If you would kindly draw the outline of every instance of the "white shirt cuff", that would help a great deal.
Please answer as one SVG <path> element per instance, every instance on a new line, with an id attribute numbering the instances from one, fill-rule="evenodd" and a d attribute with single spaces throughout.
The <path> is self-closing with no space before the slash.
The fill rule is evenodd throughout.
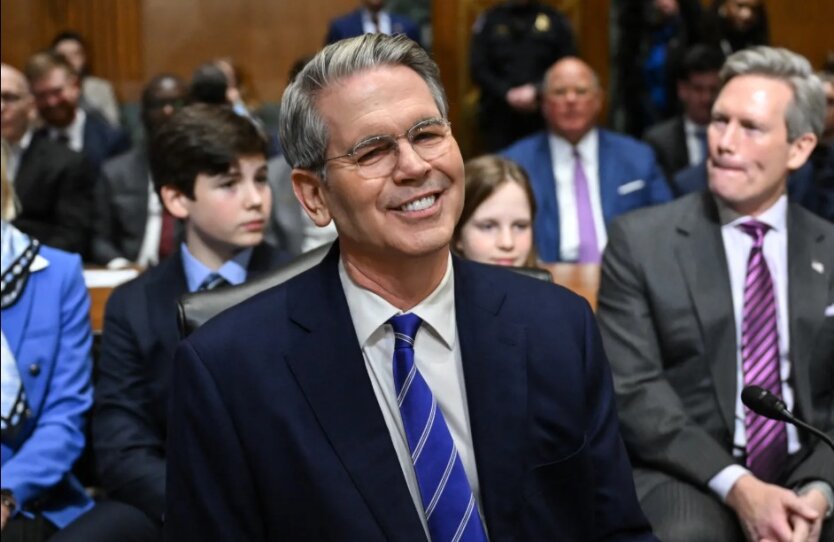
<path id="1" fill-rule="evenodd" d="M 734 464 L 724 468 L 708 482 L 708 487 L 720 498 L 722 502 L 726 501 L 727 496 L 739 478 L 746 474 L 750 474 L 749 470 L 739 465 Z"/>

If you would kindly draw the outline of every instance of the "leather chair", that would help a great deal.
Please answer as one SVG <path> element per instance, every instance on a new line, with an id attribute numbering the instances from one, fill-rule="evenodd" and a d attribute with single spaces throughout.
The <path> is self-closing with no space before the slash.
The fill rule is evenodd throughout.
<path id="1" fill-rule="evenodd" d="M 285 265 L 269 273 L 240 285 L 213 290 L 186 294 L 178 301 L 178 320 L 181 337 L 186 337 L 211 318 L 226 309 L 237 304 L 254 295 L 271 287 L 276 286 L 313 267 L 323 260 L 332 245 L 327 244 L 303 254 Z M 552 282 L 552 276 L 548 270 L 530 267 L 508 268 L 534 278 Z"/>

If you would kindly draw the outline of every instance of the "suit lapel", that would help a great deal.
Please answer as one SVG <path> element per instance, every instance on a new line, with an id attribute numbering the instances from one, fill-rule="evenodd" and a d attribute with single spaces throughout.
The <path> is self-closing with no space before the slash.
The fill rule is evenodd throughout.
<path id="1" fill-rule="evenodd" d="M 455 300 L 458 334 L 462 356 L 471 430 L 483 508 L 488 529 L 493 539 L 512 539 L 521 500 L 521 491 L 523 476 L 522 446 L 525 441 L 527 389 L 525 331 L 523 327 L 502 317 L 500 309 L 506 295 L 500 285 L 486 282 L 474 274 L 472 265 L 455 258 Z"/>
<path id="2" fill-rule="evenodd" d="M 389 540 L 402 539 L 410 532 L 423 537 L 423 531 L 367 372 L 338 275 L 338 249 L 335 245 L 322 264 L 300 278 L 288 292 L 288 305 L 291 320 L 296 324 L 287 361 L 320 424 L 348 473 Z"/>
<path id="3" fill-rule="evenodd" d="M 536 221 L 536 240 L 540 255 L 547 260 L 558 261 L 560 257 L 560 242 L 559 213 L 557 201 L 554 173 L 547 132 L 541 132 L 535 147 L 533 164 L 529 176 L 535 192 L 538 207 Z M 547 257 L 552 254 L 552 258 Z"/>
<path id="4" fill-rule="evenodd" d="M 34 276 L 36 272 L 29 276 L 27 285 L 15 304 L 7 308 L 2 310 L 2 331 L 6 338 L 9 347 L 14 354 L 17 360 L 20 361 L 21 357 L 20 347 L 24 332 L 28 325 L 32 310 L 35 292 L 32 282 L 36 280 Z"/>
<path id="5" fill-rule="evenodd" d="M 14 182 L 15 193 L 19 200 L 24 201 L 29 200 L 28 192 L 37 186 L 37 181 L 41 175 L 42 169 L 47 162 L 48 157 L 44 156 L 44 148 L 41 140 L 47 136 L 44 128 L 34 133 L 28 146 L 21 156 Z"/>
<path id="6" fill-rule="evenodd" d="M 148 281 L 145 288 L 148 301 L 148 314 L 153 332 L 151 336 L 160 338 L 162 346 L 172 349 L 180 339 L 176 322 L 176 301 L 183 295 L 189 291 L 179 249 L 163 262 L 152 280 Z"/>
<path id="7" fill-rule="evenodd" d="M 616 153 L 609 152 L 608 148 L 610 144 L 606 132 L 601 129 L 597 129 L 598 135 L 598 154 L 597 158 L 600 196 L 600 200 L 605 224 L 608 224 L 613 217 L 617 215 L 618 192 L 617 194 L 618 184 L 616 181 L 616 171 L 617 163 L 615 160 Z"/>
<path id="8" fill-rule="evenodd" d="M 716 206 L 709 193 L 705 192 L 693 200 L 691 212 L 683 217 L 677 226 L 677 232 L 684 240 L 677 244 L 676 253 L 700 327 L 699 331 L 709 365 L 721 415 L 729 432 L 733 433 L 737 375 L 735 325 L 729 274 Z"/>
<path id="9" fill-rule="evenodd" d="M 789 321 L 791 370 L 796 399 L 799 404 L 799 411 L 808 415 L 814 410 L 811 402 L 810 363 L 814 336 L 824 315 L 827 299 L 825 294 L 832 269 L 825 269 L 823 263 L 831 261 L 831 255 L 822 254 L 821 250 L 824 234 L 817 229 L 808 221 L 804 211 L 792 204 L 788 208 L 787 224 L 788 244 L 788 307 Z M 822 269 L 822 273 L 813 268 Z"/>

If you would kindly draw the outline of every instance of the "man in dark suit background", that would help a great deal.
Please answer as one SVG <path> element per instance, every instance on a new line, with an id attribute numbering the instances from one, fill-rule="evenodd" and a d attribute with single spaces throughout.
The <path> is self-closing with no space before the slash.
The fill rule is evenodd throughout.
<path id="1" fill-rule="evenodd" d="M 182 107 L 187 95 L 186 85 L 177 75 L 163 74 L 152 79 L 143 90 L 141 104 L 141 113 L 145 134 L 145 141 L 128 152 L 105 162 L 97 187 L 96 202 L 97 209 L 96 224 L 92 247 L 94 261 L 110 268 L 124 267 L 133 263 L 144 267 L 160 262 L 160 246 L 172 243 L 179 228 L 170 226 L 177 221 L 166 214 L 154 190 L 149 167 L 147 146 L 162 123 Z M 171 236 L 167 241 L 160 238 L 166 235 Z"/>
<path id="2" fill-rule="evenodd" d="M 597 76 L 586 63 L 574 56 L 556 62 L 546 73 L 542 108 L 548 129 L 526 137 L 504 150 L 502 154 L 523 166 L 529 175 L 536 199 L 537 209 L 534 226 L 536 246 L 540 258 L 545 262 L 568 261 L 598 263 L 607 238 L 606 226 L 614 217 L 633 209 L 671 200 L 671 193 L 649 146 L 634 139 L 595 127 L 603 104 L 602 91 Z"/>
<path id="3" fill-rule="evenodd" d="M 92 425 L 92 439 L 100 482 L 109 497 L 72 525 L 78 540 L 121 540 L 158 541 L 165 508 L 166 435 L 168 398 L 180 392 L 170 382 L 174 349 L 179 339 L 176 302 L 183 294 L 241 282 L 288 261 L 285 254 L 262 242 L 272 200 L 266 178 L 266 141 L 252 121 L 234 113 L 230 107 L 200 104 L 184 107 L 157 130 L 150 151 L 151 169 L 157 193 L 170 213 L 185 223 L 185 241 L 172 256 L 114 291 L 106 305 Z M 199 540 L 205 538 L 184 536 L 179 540 Z"/>
<path id="4" fill-rule="evenodd" d="M 361 7 L 356 10 L 335 19 L 330 22 L 325 40 L 325 44 L 333 43 L 342 39 L 378 32 L 390 35 L 403 34 L 416 42 L 421 43 L 420 29 L 417 24 L 407 17 L 392 13 L 385 9 L 385 0 L 361 0 Z"/>
<path id="5" fill-rule="evenodd" d="M 283 96 L 281 134 L 297 197 L 317 226 L 335 222 L 339 241 L 320 265 L 217 316 L 184 341 L 176 353 L 168 446 L 166 536 L 170 539 L 251 540 L 452 540 L 456 532 L 463 540 L 506 540 L 654 540 L 637 504 L 617 426 L 607 365 L 588 303 L 558 286 L 452 257 L 448 246 L 463 203 L 463 160 L 446 119 L 447 105 L 436 65 L 418 45 L 402 36 L 370 34 L 328 46 L 302 70 Z"/>
<path id="6" fill-rule="evenodd" d="M 126 133 L 119 128 L 114 127 L 99 113 L 93 110 L 86 111 L 79 106 L 81 93 L 79 79 L 73 68 L 61 55 L 51 52 L 42 52 L 34 55 L 28 60 L 24 71 L 29 82 L 39 114 L 46 126 L 41 131 L 49 138 L 63 143 L 71 149 L 84 154 L 97 171 L 105 160 L 126 151 L 130 148 L 130 142 Z"/>
<path id="7" fill-rule="evenodd" d="M 718 73 L 725 59 L 719 49 L 703 45 L 695 45 L 684 54 L 677 80 L 677 93 L 684 110 L 680 114 L 648 129 L 643 138 L 653 149 L 674 194 L 679 196 L 680 192 L 674 184 L 674 175 L 683 168 L 703 162 L 707 156 L 706 130 L 710 119 L 711 109 L 720 87 Z"/>
<path id="8" fill-rule="evenodd" d="M 9 143 L 11 150 L 10 174 L 21 208 L 14 223 L 16 227 L 45 244 L 68 251 L 86 254 L 91 234 L 93 214 L 92 193 L 94 174 L 91 168 L 81 155 L 43 136 L 34 134 L 31 125 L 34 114 L 33 99 L 27 82 L 22 73 L 7 64 L 2 64 L 0 68 L 2 81 L 2 137 Z"/>
<path id="9" fill-rule="evenodd" d="M 787 200 L 787 173 L 800 167 L 809 157 L 821 132 L 824 107 L 821 85 L 806 59 L 780 48 L 756 47 L 730 56 L 721 72 L 723 87 L 713 108 L 709 130 L 708 191 L 690 195 L 666 205 L 629 214 L 613 222 L 602 268 L 598 313 L 606 351 L 611 357 L 625 441 L 635 467 L 635 480 L 641 503 L 661 539 L 680 541 L 709 540 L 817 540 L 834 538 L 831 522 L 822 523 L 834 505 L 834 455 L 824 444 L 782 422 L 769 422 L 743 407 L 739 396 L 746 385 L 768 387 L 804 420 L 834 434 L 834 227 Z"/>

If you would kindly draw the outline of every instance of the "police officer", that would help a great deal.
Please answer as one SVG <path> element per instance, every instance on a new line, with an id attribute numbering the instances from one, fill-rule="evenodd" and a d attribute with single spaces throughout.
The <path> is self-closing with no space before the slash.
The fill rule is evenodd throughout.
<path id="1" fill-rule="evenodd" d="M 497 151 L 524 136 L 543 128 L 543 123 L 538 104 L 538 89 L 546 69 L 561 57 L 577 53 L 574 36 L 568 20 L 560 12 L 535 0 L 508 0 L 482 13 L 474 25 L 470 56 L 471 74 L 474 82 L 481 88 L 481 98 L 479 114 L 482 139 L 487 151 Z"/>

